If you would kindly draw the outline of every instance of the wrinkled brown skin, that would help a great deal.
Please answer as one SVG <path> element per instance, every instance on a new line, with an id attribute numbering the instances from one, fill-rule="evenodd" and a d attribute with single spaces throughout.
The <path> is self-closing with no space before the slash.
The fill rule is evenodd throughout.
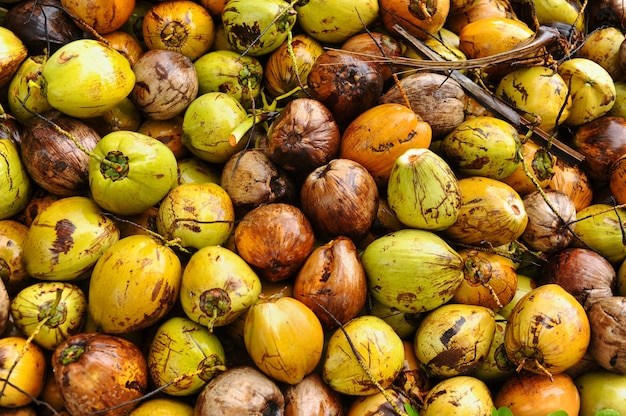
<path id="1" fill-rule="evenodd" d="M 361 165 L 349 159 L 338 158 L 331 161 L 327 164 L 316 169 L 307 176 L 301 188 L 301 201 L 302 209 L 309 219 L 314 228 L 323 235 L 332 238 L 341 235 L 351 238 L 356 243 L 367 235 L 376 219 L 379 197 L 377 185 L 371 174 Z"/>
<path id="2" fill-rule="evenodd" d="M 64 397 L 66 408 L 75 416 L 86 416 L 91 415 L 96 411 L 114 407 L 121 404 L 140 398 L 146 393 L 148 381 L 148 372 L 146 360 L 140 350 L 128 340 L 107 334 L 90 332 L 75 335 L 69 338 L 57 347 L 52 356 L 52 364 L 56 381 Z M 73 362 L 63 364 L 62 359 L 63 352 L 74 346 L 85 346 L 85 352 Z M 102 414 L 108 416 L 123 416 L 140 403 L 136 402 L 125 406 L 118 407 Z"/>
<path id="3" fill-rule="evenodd" d="M 401 79 L 399 85 L 392 86 L 380 99 L 379 103 L 394 103 L 405 104 L 405 93 L 411 105 L 412 110 L 431 126 L 433 137 L 442 137 L 451 132 L 465 120 L 465 109 L 468 99 L 462 87 L 454 80 L 446 75 L 426 72 L 417 72 Z"/>
<path id="4" fill-rule="evenodd" d="M 308 98 L 296 98 L 288 103 L 280 114 L 271 124 L 263 150 L 272 161 L 286 170 L 304 176 L 316 168 L 327 163 L 339 154 L 341 135 L 339 128 L 331 112 L 320 101 Z"/>
<path id="5" fill-rule="evenodd" d="M 155 49 L 143 53 L 133 67 L 137 79 L 134 88 L 131 93 L 130 97 L 140 111 L 148 118 L 160 120 L 168 120 L 181 114 L 196 97 L 199 89 L 197 73 L 192 61 L 186 56 L 179 52 Z"/>
<path id="6" fill-rule="evenodd" d="M 611 167 L 616 160 L 626 152 L 626 121 L 620 117 L 610 116 L 602 116 L 581 126 L 574 135 L 572 144 L 574 149 L 586 156 L 582 166 L 591 178 L 596 180 L 605 182 L 609 180 Z"/>
<path id="7" fill-rule="evenodd" d="M 43 189 L 55 195 L 62 196 L 70 196 L 85 195 L 88 187 L 88 166 L 90 157 L 76 146 L 71 139 L 55 131 L 48 122 L 36 117 L 24 124 L 21 147 L 21 155 L 23 163 L 31 178 Z M 47 118 L 75 137 L 80 144 L 90 151 L 94 149 L 100 138 L 97 132 L 91 127 L 80 120 L 55 111 L 46 115 Z"/>
<path id="8" fill-rule="evenodd" d="M 231 197 L 237 218 L 241 218 L 251 210 L 263 204 L 278 202 L 295 203 L 296 199 L 296 186 L 287 174 L 277 168 L 273 162 L 259 149 L 249 149 L 237 153 L 230 157 L 224 166 L 221 173 L 221 185 Z"/>
<path id="9" fill-rule="evenodd" d="M 312 415 L 343 416 L 343 407 L 340 395 L 326 384 L 318 373 L 312 373 L 295 385 L 290 385 L 284 390 L 285 406 L 285 416 L 308 416 Z"/>
<path id="10" fill-rule="evenodd" d="M 621 374 L 626 374 L 626 324 L 623 317 L 626 312 L 626 297 L 618 296 L 612 296 L 601 299 L 594 303 L 589 310 L 588 314 L 591 327 L 591 337 L 589 346 L 589 350 L 591 354 L 599 364 L 607 370 Z"/>
<path id="11" fill-rule="evenodd" d="M 197 398 L 194 409 L 194 416 L 212 416 L 216 415 L 227 416 L 239 416 L 243 415 L 258 416 L 284 416 L 285 403 L 283 394 L 275 382 L 253 367 L 245 366 L 231 368 L 212 379 L 205 387 Z"/>
<path id="12" fill-rule="evenodd" d="M 575 229 L 576 212 L 575 205 L 572 199 L 564 193 L 553 190 L 546 190 L 542 193 L 535 191 L 525 196 L 523 200 L 529 221 L 521 237 L 528 245 L 531 249 L 547 253 L 555 253 L 569 246 L 574 237 L 572 233 Z M 544 199 L 544 195 L 550 202 L 552 207 L 548 206 Z M 558 213 L 552 212 L 553 207 Z"/>
<path id="13" fill-rule="evenodd" d="M 293 292 L 293 297 L 305 304 L 316 314 L 325 330 L 333 330 L 359 314 L 365 305 L 367 298 L 367 280 L 363 267 L 360 262 L 357 249 L 353 242 L 347 237 L 340 236 L 317 248 L 309 256 L 300 269 L 294 281 Z"/>
<path id="14" fill-rule="evenodd" d="M 319 100 L 330 110 L 340 128 L 344 128 L 358 115 L 375 105 L 383 91 L 384 82 L 381 74 L 367 63 L 348 52 L 336 50 L 328 50 L 318 57 L 308 76 L 307 82 L 312 98 Z"/>
<path id="15" fill-rule="evenodd" d="M 315 242 L 315 237 L 313 229 L 309 221 L 301 210 L 294 205 L 283 203 L 275 203 L 260 206 L 247 213 L 236 228 L 234 233 L 235 243 L 239 255 L 250 264 L 258 269 L 261 276 L 272 282 L 286 280 L 295 274 L 313 250 Z"/>
<path id="16" fill-rule="evenodd" d="M 605 257 L 590 249 L 570 247 L 564 249 L 548 258 L 542 269 L 543 283 L 556 283 L 560 285 L 576 298 L 584 307 L 587 312 L 596 301 L 613 295 L 616 283 L 616 272 L 612 265 Z"/>
<path id="17" fill-rule="evenodd" d="M 44 2 L 36 0 L 30 0 L 21 2 L 10 8 L 4 19 L 5 27 L 17 35 L 27 47 L 30 55 L 37 55 L 44 54 L 45 48 L 50 55 L 68 42 L 84 37 L 82 31 L 62 8 L 60 0 L 48 0 Z"/>

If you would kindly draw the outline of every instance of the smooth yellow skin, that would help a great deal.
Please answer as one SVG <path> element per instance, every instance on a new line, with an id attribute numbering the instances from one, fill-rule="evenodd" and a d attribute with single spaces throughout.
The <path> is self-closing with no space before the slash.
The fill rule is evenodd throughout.
<path id="1" fill-rule="evenodd" d="M 80 118 L 98 117 L 127 97 L 134 87 L 135 83 L 135 75 L 128 60 L 118 51 L 95 40 L 87 39 L 79 39 L 66 44 L 54 53 L 43 66 L 42 73 L 44 80 L 43 93 L 51 106 L 68 115 Z"/>
<path id="2" fill-rule="evenodd" d="M 324 335 L 322 326 L 318 318 L 309 307 L 294 298 L 288 297 L 260 300 L 247 311 L 244 329 L 244 343 L 250 356 L 261 371 L 273 379 L 293 385 L 298 383 L 316 368 L 321 358 L 324 344 Z"/>
<path id="3" fill-rule="evenodd" d="M 444 380 L 435 385 L 429 392 L 425 399 L 425 409 L 419 412 L 421 416 L 490 416 L 494 406 L 492 397 L 488 388 L 485 383 L 474 377 L 468 376 L 455 376 Z"/>
<path id="4" fill-rule="evenodd" d="M 11 303 L 11 313 L 14 321 L 26 336 L 33 336 L 33 340 L 40 346 L 48 350 L 53 350 L 66 339 L 81 330 L 84 322 L 87 309 L 87 300 L 85 294 L 78 286 L 65 282 L 40 282 L 29 286 L 20 291 L 13 299 Z M 58 301 L 58 305 L 55 309 L 51 307 Z M 47 318 L 46 323 L 40 326 L 42 321 Z"/>
<path id="5" fill-rule="evenodd" d="M 568 86 L 559 74 L 547 67 L 539 66 L 518 69 L 504 76 L 500 81 L 496 90 L 496 95 L 516 108 L 527 113 L 530 121 L 539 117 L 540 122 L 538 127 L 547 132 L 553 131 L 558 123 L 562 124 L 568 117 L 571 106 L 571 99 L 568 94 Z"/>
<path id="6" fill-rule="evenodd" d="M 221 246 L 207 246 L 197 251 L 192 255 L 183 272 L 180 299 L 182 307 L 188 317 L 199 324 L 211 327 L 224 326 L 234 321 L 238 316 L 247 311 L 249 307 L 257 301 L 261 291 L 261 280 L 250 266 L 236 253 Z M 228 294 L 229 304 L 228 310 L 213 316 L 213 308 L 203 308 L 202 304 L 203 294 L 214 289 Z"/>
<path id="7" fill-rule="evenodd" d="M 568 116 L 564 123 L 571 126 L 579 126 L 601 117 L 611 110 L 615 102 L 616 96 L 616 91 L 614 82 L 607 70 L 592 60 L 585 58 L 576 58 L 564 61 L 558 68 L 558 73 L 569 87 L 572 100 L 572 104 L 569 116 Z"/>
<path id="8" fill-rule="evenodd" d="M 36 116 L 32 112 L 43 114 L 53 109 L 46 98 L 43 95 L 41 89 L 41 70 L 43 66 L 44 56 L 31 56 L 24 60 L 11 80 L 9 84 L 8 102 L 10 113 L 19 121 L 23 123 Z"/>
<path id="9" fill-rule="evenodd" d="M 364 26 L 370 26 L 379 16 L 379 2 L 372 0 L 367 0 L 356 3 L 349 0 L 335 0 L 331 1 L 321 0 L 311 0 L 304 5 L 295 7 L 298 14 L 298 22 L 305 32 L 319 41 L 326 43 L 342 43 L 352 36 L 362 32 Z"/>
<path id="10" fill-rule="evenodd" d="M 97 262 L 91 275 L 89 287 L 89 312 L 96 324 L 106 333 L 125 333 L 142 329 L 155 323 L 171 309 L 179 295 L 182 271 L 180 260 L 173 250 L 147 235 L 131 235 L 120 240 L 108 249 Z"/>
<path id="11" fill-rule="evenodd" d="M 522 235 L 528 222 L 528 217 L 522 199 L 516 191 L 504 182 L 490 178 L 478 176 L 469 176 L 459 180 L 462 198 L 462 205 L 456 223 L 444 230 L 445 234 L 454 241 L 466 244 L 481 244 L 485 242 L 489 243 L 494 247 L 506 245 L 514 241 Z"/>
<path id="12" fill-rule="evenodd" d="M 2 197 L 0 200 L 0 220 L 9 218 L 18 213 L 28 204 L 30 197 L 31 181 L 21 160 L 17 146 L 10 139 L 0 139 L 0 194 Z"/>
<path id="13" fill-rule="evenodd" d="M 385 305 L 406 313 L 418 313 L 432 310 L 450 300 L 464 277 L 462 260 L 459 254 L 446 243 L 442 238 L 430 231 L 406 228 L 381 237 L 373 241 L 366 247 L 361 256 L 361 261 L 365 271 L 372 296 Z"/>
<path id="14" fill-rule="evenodd" d="M 0 407 L 14 408 L 27 405 L 32 402 L 32 397 L 37 397 L 43 390 L 46 372 L 46 359 L 40 348 L 35 344 L 30 344 L 27 348 L 26 338 L 15 336 L 0 339 L 0 356 L 4 357 L 0 365 L 0 379 L 9 381 L 13 385 L 3 384 L 3 392 L 0 398 Z M 30 397 L 23 393 L 28 393 Z"/>
<path id="15" fill-rule="evenodd" d="M 533 1 L 534 12 L 535 12 L 537 19 L 540 24 L 545 24 L 555 22 L 561 22 L 572 25 L 575 23 L 575 26 L 577 30 L 584 33 L 585 18 L 585 14 L 579 14 L 581 7 L 579 0 L 542 0 L 540 1 Z"/>
<path id="16" fill-rule="evenodd" d="M 516 365 L 538 374 L 557 373 L 563 372 L 578 362 L 584 356 L 590 341 L 590 323 L 584 308 L 574 297 L 557 284 L 545 284 L 530 291 L 516 304 L 508 318 L 508 323 L 505 330 L 504 346 L 508 358 Z"/>
<path id="17" fill-rule="evenodd" d="M 418 359 L 431 376 L 444 378 L 471 373 L 471 369 L 476 367 L 485 360 L 488 353 L 495 334 L 495 322 L 494 313 L 486 307 L 460 304 L 446 304 L 430 312 L 425 316 L 417 330 L 414 340 L 414 349 Z M 456 359 L 437 359 L 443 357 L 453 351 Z"/>
<path id="18" fill-rule="evenodd" d="M 345 324 L 344 328 L 357 351 L 363 359 L 373 378 L 384 388 L 389 387 L 403 366 L 405 354 L 404 346 L 401 339 L 386 322 L 379 318 L 371 315 L 361 315 Z M 329 339 L 323 363 L 322 374 L 324 380 L 334 390 L 344 394 L 359 396 L 370 395 L 379 391 L 370 378 L 363 370 L 356 357 L 343 331 L 337 329 Z"/>
<path id="19" fill-rule="evenodd" d="M 172 317 L 161 324 L 158 328 L 150 345 L 147 361 L 151 377 L 156 386 L 160 388 L 184 374 L 190 374 L 178 381 L 163 388 L 163 392 L 174 396 L 187 396 L 198 393 L 214 376 L 225 370 L 226 357 L 222 346 L 217 336 L 211 332 L 206 327 L 196 323 L 185 317 Z M 202 374 L 193 374 L 198 370 L 203 370 Z"/>
<path id="20" fill-rule="evenodd" d="M 157 228 L 160 234 L 169 240 L 178 239 L 182 246 L 198 249 L 209 246 L 225 244 L 231 234 L 234 227 L 235 216 L 233 204 L 229 195 L 219 184 L 211 182 L 196 183 L 196 181 L 175 186 L 160 202 L 157 217 Z"/>
<path id="21" fill-rule="evenodd" d="M 23 251 L 23 258 L 27 273 L 40 280 L 59 281 L 68 281 L 81 278 L 109 247 L 119 240 L 119 230 L 114 221 L 101 213 L 102 209 L 91 199 L 83 196 L 75 196 L 59 199 L 42 209 L 29 228 Z"/>
<path id="22" fill-rule="evenodd" d="M 130 412 L 128 416 L 193 416 L 193 406 L 180 400 L 164 397 L 149 399 L 143 402 L 131 412 Z"/>

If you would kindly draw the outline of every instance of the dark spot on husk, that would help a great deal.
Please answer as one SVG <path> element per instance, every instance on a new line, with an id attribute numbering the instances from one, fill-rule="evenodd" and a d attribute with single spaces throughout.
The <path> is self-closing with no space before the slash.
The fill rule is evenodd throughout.
<path id="1" fill-rule="evenodd" d="M 53 260 L 56 265 L 58 262 L 58 258 L 60 253 L 67 254 L 72 247 L 74 242 L 72 236 L 76 228 L 74 224 L 69 220 L 67 219 L 62 219 L 55 224 L 56 237 L 54 241 L 50 250 L 53 255 Z"/>
<path id="2" fill-rule="evenodd" d="M 466 321 L 464 317 L 460 317 L 455 323 L 455 324 L 444 332 L 440 338 L 440 340 L 444 346 L 448 347 L 449 344 L 453 336 L 457 334 L 462 326 L 465 322 Z"/>
<path id="3" fill-rule="evenodd" d="M 144 390 L 140 383 L 138 381 L 132 380 L 134 381 L 130 381 L 126 382 L 125 386 L 126 388 L 131 390 L 135 390 L 141 393 L 143 393 Z"/>

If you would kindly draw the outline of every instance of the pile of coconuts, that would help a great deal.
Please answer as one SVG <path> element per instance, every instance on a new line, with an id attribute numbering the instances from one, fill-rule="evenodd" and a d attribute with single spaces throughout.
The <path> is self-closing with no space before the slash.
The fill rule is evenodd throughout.
<path id="1" fill-rule="evenodd" d="M 430 2 L 407 0 L 177 0 L 17 0 L 0 2 L 0 408 L 0 413 L 27 415 L 423 415 L 626 415 L 626 28 L 624 4 L 609 0 L 590 5 L 577 1 L 437 0 Z M 496 99 L 490 104 L 469 92 L 473 87 Z M 420 44 L 439 57 L 425 56 Z"/>

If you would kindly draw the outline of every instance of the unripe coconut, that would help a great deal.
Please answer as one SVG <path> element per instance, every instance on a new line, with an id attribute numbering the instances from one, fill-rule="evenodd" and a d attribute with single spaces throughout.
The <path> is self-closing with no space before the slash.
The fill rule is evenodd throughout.
<path id="1" fill-rule="evenodd" d="M 79 39 L 66 44 L 49 57 L 42 69 L 43 80 L 43 93 L 52 107 L 68 115 L 80 118 L 95 117 L 103 114 L 112 108 L 129 95 L 135 85 L 135 75 L 131 68 L 128 60 L 120 53 L 111 47 L 93 39 Z"/>
<path id="2" fill-rule="evenodd" d="M 316 60 L 324 51 L 322 45 L 315 38 L 303 33 L 298 33 L 293 36 L 290 45 L 286 40 L 280 47 L 270 54 L 263 68 L 263 83 L 266 91 L 270 97 L 278 97 L 291 91 L 298 87 L 303 88 L 306 86 L 306 80 L 311 69 Z M 293 97 L 298 98 L 306 97 L 306 93 L 302 91 L 294 93 Z M 295 66 L 289 51 L 290 47 L 295 57 Z"/>
<path id="3" fill-rule="evenodd" d="M 590 339 L 590 322 L 582 305 L 570 294 L 557 284 L 546 284 L 532 290 L 517 302 L 508 318 L 504 341 L 507 357 L 520 368 L 540 374 L 550 375 L 561 373 L 577 363 L 584 355 L 589 345 Z"/>
<path id="4" fill-rule="evenodd" d="M 91 199 L 80 196 L 61 198 L 45 207 L 35 219 L 28 230 L 24 247 L 23 260 L 28 274 L 38 279 L 45 280 L 67 281 L 83 278 L 90 273 L 92 268 L 103 253 L 112 245 L 119 240 L 120 232 L 114 221 L 102 213 L 100 207 Z"/>
<path id="5" fill-rule="evenodd" d="M 218 184 L 212 182 L 198 183 L 191 182 L 179 185 L 173 188 L 160 202 L 156 224 L 160 234 L 167 239 L 180 238 L 180 244 L 185 247 L 192 247 L 198 249 L 207 246 L 224 244 L 230 235 L 234 225 L 235 216 L 233 204 L 227 192 Z"/>
<path id="6" fill-rule="evenodd" d="M 466 244 L 488 244 L 495 247 L 511 243 L 521 236 L 525 229 L 528 222 L 528 218 L 522 199 L 513 188 L 500 181 L 486 177 L 472 176 L 458 180 L 462 197 L 462 205 L 456 222 L 443 232 L 454 241 Z"/>
<path id="7" fill-rule="evenodd" d="M 555 165 L 560 161 L 555 157 L 549 151 L 530 140 L 523 141 L 521 148 L 522 158 L 517 169 L 510 175 L 500 180 L 513 188 L 522 197 L 532 192 L 537 190 L 537 183 L 540 188 L 544 189 L 550 185 L 552 179 L 555 175 Z"/>
<path id="8" fill-rule="evenodd" d="M 26 58 L 18 68 L 15 74 L 8 85 L 9 90 L 8 95 L 8 104 L 11 115 L 17 119 L 21 124 L 36 116 L 32 112 L 42 114 L 53 109 L 46 98 L 42 95 L 41 86 L 41 70 L 45 62 L 44 55 L 37 55 Z"/>
<path id="9" fill-rule="evenodd" d="M 11 30 L 3 26 L 0 29 L 0 41 L 2 39 L 0 51 L 0 87 L 8 83 L 9 83 L 21 64 L 28 56 L 28 49 L 17 35 Z"/>
<path id="10" fill-rule="evenodd" d="M 500 254 L 487 251 L 465 248 L 458 251 L 463 260 L 464 279 L 457 289 L 453 298 L 455 302 L 470 305 L 477 305 L 487 307 L 494 311 L 498 311 L 510 302 L 514 297 L 518 283 L 515 265 L 511 259 Z"/>
<path id="11" fill-rule="evenodd" d="M 495 331 L 495 324 L 494 313 L 486 307 L 460 304 L 445 304 L 428 313 L 420 323 L 414 338 L 414 347 L 417 358 L 430 376 L 444 378 L 461 375 L 468 375 L 484 361 L 490 349 Z"/>
<path id="12" fill-rule="evenodd" d="M 146 328 L 160 320 L 174 305 L 178 298 L 181 282 L 182 267 L 179 258 L 173 250 L 150 236 L 144 235 L 131 235 L 116 242 L 98 259 L 90 278 L 88 296 L 89 313 L 93 320 L 104 332 L 114 334 L 126 333 Z"/>
<path id="13" fill-rule="evenodd" d="M 572 104 L 569 115 L 565 121 L 567 125 L 576 127 L 598 118 L 610 111 L 615 102 L 616 92 L 614 82 L 607 70 L 592 60 L 585 58 L 574 58 L 563 61 L 558 68 L 558 73 L 568 86 L 572 100 Z"/>
<path id="14" fill-rule="evenodd" d="M 220 91 L 229 94 L 239 101 L 245 108 L 249 108 L 253 100 L 259 96 L 262 85 L 263 75 L 263 68 L 259 60 L 252 56 L 243 55 L 231 50 L 213 50 L 199 57 L 193 64 L 197 73 L 199 90 L 200 95 L 207 93 Z"/>
<path id="15" fill-rule="evenodd" d="M 10 219 L 0 220 L 0 275 L 4 286 L 9 295 L 13 295 L 28 285 L 32 279 L 27 273 L 23 260 L 23 248 L 26 238 L 29 226 L 21 222 Z"/>
<path id="16" fill-rule="evenodd" d="M 167 416 L 171 415 L 184 416 L 193 416 L 193 406 L 184 401 L 168 397 L 157 397 L 141 401 L 143 402 L 127 415 L 130 416 Z"/>
<path id="17" fill-rule="evenodd" d="M 221 13 L 221 19 L 229 43 L 235 51 L 254 56 L 269 54 L 275 50 L 287 39 L 289 31 L 293 28 L 296 22 L 296 12 L 290 4 L 281 0 L 230 0 Z"/>
<path id="18" fill-rule="evenodd" d="M 373 241 L 364 249 L 361 258 L 372 296 L 387 306 L 394 307 L 403 312 L 417 313 L 432 310 L 449 301 L 463 279 L 463 266 L 461 257 L 442 238 L 430 231 L 414 229 L 405 229 L 388 234 Z"/>
<path id="19" fill-rule="evenodd" d="M 20 291 L 11 302 L 11 314 L 16 326 L 27 336 L 32 336 L 34 341 L 44 349 L 53 350 L 66 339 L 82 330 L 85 321 L 87 309 L 87 299 L 83 291 L 78 286 L 64 282 L 41 282 L 29 286 Z"/>
<path id="20" fill-rule="evenodd" d="M 405 353 L 402 340 L 382 319 L 369 315 L 362 315 L 353 319 L 332 334 L 328 342 L 322 366 L 322 376 L 324 380 L 331 388 L 340 393 L 358 396 L 370 395 L 378 392 L 379 387 L 386 388 L 390 386 L 403 367 Z M 369 375 L 364 371 L 358 360 L 362 360 L 369 371 Z M 357 357 L 351 346 L 356 349 Z M 349 337 L 351 344 L 346 341 Z M 377 387 L 374 382 L 378 383 Z"/>
<path id="21" fill-rule="evenodd" d="M 104 209 L 119 215 L 136 215 L 155 205 L 164 198 L 169 191 L 175 186 L 177 177 L 177 163 L 173 152 L 164 144 L 158 140 L 146 135 L 132 131 L 125 131 L 121 130 L 109 133 L 98 141 L 93 152 L 98 157 L 92 157 L 89 161 L 89 186 L 93 199 Z"/>
<path id="22" fill-rule="evenodd" d="M 457 178 L 452 170 L 445 160 L 429 149 L 416 148 L 405 151 L 395 162 L 390 173 L 387 188 L 387 201 L 399 220 L 408 227 L 436 231 L 445 229 L 456 222 L 461 205 L 461 193 Z"/>
<path id="23" fill-rule="evenodd" d="M 585 41 L 577 52 L 575 56 L 589 59 L 597 63 L 605 69 L 611 76 L 614 81 L 624 80 L 624 74 L 621 62 L 620 48 L 626 37 L 620 28 L 613 26 L 607 26 L 595 29 L 585 37 Z"/>
<path id="24" fill-rule="evenodd" d="M 420 415 L 425 416 L 438 416 L 445 415 L 466 416 L 490 416 L 494 407 L 493 400 L 489 389 L 485 383 L 475 377 L 469 376 L 454 376 L 439 382 L 430 390 L 424 399 L 424 405 Z"/>
<path id="25" fill-rule="evenodd" d="M 226 325 L 233 321 L 257 301 L 261 290 L 261 282 L 259 278 L 249 265 L 236 253 L 222 246 L 212 245 L 198 250 L 192 255 L 183 272 L 181 284 L 180 299 L 183 310 L 188 317 L 195 322 L 210 328 Z"/>
<path id="26" fill-rule="evenodd" d="M 494 401 L 496 408 L 507 407 L 516 416 L 548 415 L 559 411 L 564 412 L 568 415 L 578 415 L 580 408 L 580 395 L 571 377 L 564 373 L 556 374 L 551 377 L 541 374 L 536 374 L 526 372 L 515 374 L 504 382 L 497 391 Z"/>
<path id="27" fill-rule="evenodd" d="M 610 415 L 610 408 L 620 415 L 626 413 L 626 375 L 616 373 L 603 369 L 586 372 L 574 380 L 574 381 L 580 393 L 580 416 L 594 416 L 605 411 Z"/>
<path id="28" fill-rule="evenodd" d="M 291 297 L 278 297 L 261 299 L 251 306 L 246 314 L 244 329 L 244 341 L 247 352 L 260 370 L 273 379 L 287 384 L 294 385 L 300 382 L 317 367 L 322 355 L 324 344 L 324 335 L 322 325 L 317 317 L 310 308 L 303 303 Z"/>
<path id="29" fill-rule="evenodd" d="M 471 375 L 488 384 L 503 382 L 514 374 L 515 369 L 511 362 L 506 358 L 506 354 L 504 348 L 504 336 L 507 323 L 506 319 L 497 312 L 495 315 L 495 330 L 493 339 L 485 360 L 478 365 Z"/>
<path id="30" fill-rule="evenodd" d="M 387 306 L 376 299 L 377 298 L 372 297 L 370 302 L 366 303 L 366 307 L 365 311 L 369 314 L 380 318 L 390 325 L 401 338 L 406 339 L 415 333 L 423 316 L 423 313 L 413 313 L 403 312 L 394 307 Z"/>
<path id="31" fill-rule="evenodd" d="M 572 242 L 573 246 L 593 249 L 604 257 L 610 262 L 614 264 L 620 264 L 626 257 L 626 247 L 623 243 L 623 230 L 626 223 L 626 209 L 619 207 L 615 207 L 608 204 L 596 203 L 588 206 L 577 212 L 576 233 L 577 237 Z"/>
<path id="32" fill-rule="evenodd" d="M 225 163 L 231 155 L 244 149 L 247 140 L 239 140 L 248 129 L 246 129 L 235 139 L 236 145 L 229 143 L 230 136 L 248 117 L 246 111 L 236 98 L 223 92 L 210 92 L 196 97 L 189 105 L 184 113 L 182 142 L 193 154 L 201 159 L 211 163 Z"/>
<path id="33" fill-rule="evenodd" d="M 443 139 L 439 146 L 439 152 L 452 168 L 461 174 L 467 176 L 481 176 L 496 179 L 506 178 L 516 170 L 520 161 L 518 155 L 521 145 L 518 131 L 514 126 L 507 122 L 491 116 L 470 117 L 458 126 Z"/>
<path id="34" fill-rule="evenodd" d="M 411 149 L 428 148 L 432 138 L 432 130 L 429 124 L 424 121 L 412 110 L 405 105 L 392 103 L 383 103 L 375 106 L 365 111 L 356 117 L 346 129 L 341 137 L 340 157 L 350 159 L 364 166 L 372 175 L 378 185 L 384 187 L 387 183 L 395 162 L 403 153 Z"/>
<path id="35" fill-rule="evenodd" d="M 519 69 L 503 77 L 498 84 L 495 94 L 513 107 L 525 113 L 528 119 L 537 119 L 540 123 L 536 126 L 547 132 L 553 131 L 557 125 L 561 124 L 568 118 L 571 105 L 571 98 L 568 94 L 568 86 L 560 75 L 548 67 L 540 66 Z"/>
<path id="36" fill-rule="evenodd" d="M 380 13 L 383 25 L 390 33 L 397 33 L 393 27 L 395 24 L 400 23 L 413 36 L 419 39 L 424 40 L 431 36 L 435 35 L 444 25 L 450 10 L 450 0 L 437 0 L 430 2 L 422 2 L 411 0 L 382 0 L 380 3 Z"/>
<path id="37" fill-rule="evenodd" d="M 147 363 L 152 380 L 158 388 L 163 388 L 163 392 L 173 396 L 187 396 L 199 393 L 210 380 L 225 370 L 226 357 L 221 343 L 216 335 L 210 332 L 207 328 L 184 317 L 172 317 L 160 324 L 157 329 L 151 342 L 147 356 Z M 194 373 L 200 369 L 199 375 Z M 181 378 L 185 374 L 189 374 Z"/>
<path id="38" fill-rule="evenodd" d="M 371 25 L 379 16 L 379 3 L 375 0 L 362 1 L 356 4 L 349 0 L 336 0 L 330 1 L 320 0 L 298 1 L 295 7 L 298 18 L 298 23 L 305 32 L 320 42 L 337 44 L 345 41 L 350 37 L 363 31 L 363 27 Z"/>
<path id="39" fill-rule="evenodd" d="M 0 180 L 0 191 L 3 197 L 0 203 L 0 219 L 7 219 L 20 212 L 29 202 L 31 186 L 31 180 L 24 165 L 21 160 L 18 147 L 14 142 L 9 139 L 0 139 Z"/>
<path id="40" fill-rule="evenodd" d="M 46 358 L 41 350 L 36 344 L 28 343 L 26 338 L 22 336 L 5 336 L 0 341 L 0 355 L 4 358 L 0 364 L 0 377 L 2 381 L 2 395 L 0 395 L 0 405 L 5 412 L 7 408 L 15 408 L 29 404 L 41 393 L 44 387 L 46 372 Z"/>

